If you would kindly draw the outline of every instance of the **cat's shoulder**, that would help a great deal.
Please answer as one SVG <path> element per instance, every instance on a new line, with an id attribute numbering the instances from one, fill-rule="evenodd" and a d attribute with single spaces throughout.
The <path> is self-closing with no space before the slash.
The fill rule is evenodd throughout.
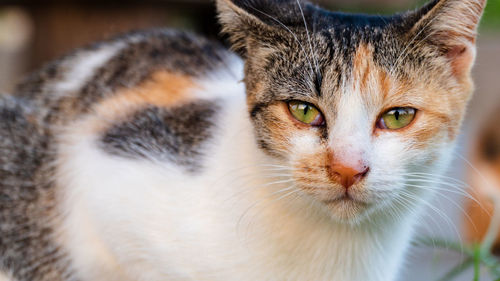
<path id="1" fill-rule="evenodd" d="M 40 70 L 31 74 L 18 85 L 17 92 L 23 94 L 29 93 L 38 90 L 48 84 L 56 83 L 62 80 L 78 80 L 84 77 L 86 72 L 94 71 L 94 78 L 105 77 L 108 85 L 118 86 L 131 85 L 147 78 L 148 74 L 157 70 L 163 70 L 196 77 L 203 76 L 222 67 L 227 67 L 227 60 L 234 60 L 236 56 L 228 50 L 219 42 L 188 32 L 171 29 L 152 29 L 125 33 L 106 40 L 94 43 L 76 50 L 43 66 Z"/>
<path id="2" fill-rule="evenodd" d="M 243 93 L 240 81 L 243 76 L 243 64 L 241 59 L 218 42 L 187 32 L 169 29 L 154 29 L 129 33 L 79 49 L 60 59 L 48 64 L 40 70 L 27 77 L 17 88 L 16 95 L 31 101 L 41 110 L 37 116 L 48 123 L 65 123 L 76 119 L 93 111 L 126 112 L 128 108 L 136 108 L 144 106 L 172 107 L 201 99 L 212 99 L 236 92 Z"/>
<path id="3" fill-rule="evenodd" d="M 172 160 L 190 169 L 196 168 L 198 161 L 197 156 L 202 153 L 203 145 L 213 134 L 222 110 L 230 106 L 222 105 L 228 100 L 244 103 L 243 64 L 241 59 L 219 43 L 190 33 L 167 29 L 159 29 L 130 33 L 83 48 L 48 65 L 28 78 L 19 86 L 16 96 L 27 100 L 36 107 L 35 118 L 38 123 L 55 127 L 77 128 L 69 134 L 98 139 L 99 148 L 110 154 L 131 158 L 155 156 Z"/>

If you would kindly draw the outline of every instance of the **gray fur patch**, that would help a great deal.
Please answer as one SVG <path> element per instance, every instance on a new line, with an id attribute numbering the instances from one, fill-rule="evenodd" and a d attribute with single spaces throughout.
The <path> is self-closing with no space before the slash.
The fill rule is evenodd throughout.
<path id="1" fill-rule="evenodd" d="M 71 273 L 69 262 L 64 251 L 54 242 L 54 233 L 53 222 L 57 220 L 54 195 L 50 188 L 51 170 L 42 164 L 51 161 L 49 136 L 45 135 L 40 124 L 36 124 L 30 117 L 32 110 L 27 102 L 10 97 L 0 98 L 0 264 L 0 268 L 6 268 L 16 280 L 65 280 Z"/>
<path id="2" fill-rule="evenodd" d="M 213 136 L 214 119 L 219 108 L 216 102 L 196 102 L 178 107 L 170 108 L 163 108 L 151 106 L 139 111 L 123 122 L 110 128 L 100 139 L 100 145 L 103 150 L 111 154 L 129 158 L 152 158 L 160 161 L 165 160 L 183 166 L 192 172 L 201 169 L 202 145 Z"/>

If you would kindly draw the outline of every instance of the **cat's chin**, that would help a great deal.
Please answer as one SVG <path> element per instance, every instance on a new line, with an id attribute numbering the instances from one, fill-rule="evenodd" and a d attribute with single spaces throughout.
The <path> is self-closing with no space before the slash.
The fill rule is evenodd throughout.
<path id="1" fill-rule="evenodd" d="M 358 223 L 367 217 L 368 213 L 370 213 L 371 206 L 368 203 L 346 197 L 344 197 L 337 199 L 333 200 L 323 201 L 329 212 L 332 217 L 336 220 L 343 223 L 350 223 L 348 224 Z"/>

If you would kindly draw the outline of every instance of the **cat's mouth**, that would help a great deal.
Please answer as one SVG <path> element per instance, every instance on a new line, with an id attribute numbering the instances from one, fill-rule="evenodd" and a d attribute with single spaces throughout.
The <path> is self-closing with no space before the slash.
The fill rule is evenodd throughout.
<path id="1" fill-rule="evenodd" d="M 297 179 L 298 187 L 322 208 L 327 210 L 331 217 L 340 221 L 349 223 L 354 221 L 358 221 L 373 210 L 378 201 L 370 194 L 366 183 L 361 183 L 355 184 L 347 188 L 334 183 L 330 183 L 327 185 L 312 186 L 302 182 L 302 178 Z"/>
<path id="2" fill-rule="evenodd" d="M 355 197 L 347 193 L 346 193 L 339 197 L 325 200 L 321 200 L 331 212 L 333 216 L 340 220 L 348 222 L 354 220 L 358 220 L 369 208 L 370 204 Z"/>
<path id="3" fill-rule="evenodd" d="M 323 200 L 324 203 L 328 205 L 329 204 L 348 203 L 354 203 L 367 206 L 366 205 L 368 204 L 366 202 L 359 200 L 353 197 L 353 196 L 346 192 L 346 193 L 339 197 L 333 199 Z"/>

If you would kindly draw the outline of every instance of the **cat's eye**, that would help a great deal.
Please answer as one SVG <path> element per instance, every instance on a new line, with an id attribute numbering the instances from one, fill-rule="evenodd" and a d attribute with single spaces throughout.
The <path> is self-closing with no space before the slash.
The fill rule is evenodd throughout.
<path id="1" fill-rule="evenodd" d="M 416 109 L 409 107 L 402 107 L 400 108 L 393 108 L 389 110 L 382 115 L 378 121 L 377 126 L 382 129 L 396 130 L 403 128 L 407 126 L 412 122 L 415 117 L 416 113 Z"/>
<path id="2" fill-rule="evenodd" d="M 319 110 L 313 105 L 309 103 L 301 101 L 289 101 L 288 104 L 289 110 L 292 116 L 299 121 L 306 124 L 313 126 L 320 126 L 324 125 L 325 121 L 323 116 Z"/>

